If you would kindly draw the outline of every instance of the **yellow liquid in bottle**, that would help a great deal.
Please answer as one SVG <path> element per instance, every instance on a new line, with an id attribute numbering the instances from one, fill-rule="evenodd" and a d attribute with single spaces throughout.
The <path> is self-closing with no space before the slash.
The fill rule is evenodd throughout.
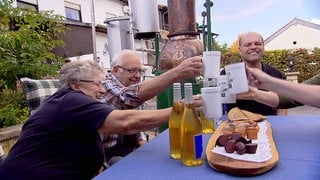
<path id="1" fill-rule="evenodd" d="M 203 157 L 202 156 L 203 151 L 202 142 L 202 128 L 201 123 L 195 112 L 194 104 L 186 104 L 185 107 L 181 125 L 181 161 L 183 165 L 190 166 L 196 166 L 201 165 L 204 161 Z"/>
<path id="2" fill-rule="evenodd" d="M 183 113 L 184 106 L 182 102 L 173 102 L 172 110 L 171 115 L 169 121 L 169 131 L 170 149 L 170 154 L 173 159 L 180 159 L 181 157 L 180 149 L 181 151 L 180 130 L 181 120 Z"/>
<path id="3" fill-rule="evenodd" d="M 200 117 L 202 124 L 202 132 L 205 133 L 213 133 L 215 129 L 214 124 L 214 120 L 212 119 L 207 119 L 202 111 L 200 113 Z"/>

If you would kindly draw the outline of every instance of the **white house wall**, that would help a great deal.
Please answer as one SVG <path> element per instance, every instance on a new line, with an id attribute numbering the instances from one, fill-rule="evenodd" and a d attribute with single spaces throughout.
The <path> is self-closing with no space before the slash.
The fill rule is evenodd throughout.
<path id="1" fill-rule="evenodd" d="M 105 69 L 109 69 L 110 67 L 110 59 L 109 55 L 107 51 L 107 49 L 105 49 L 106 40 L 106 36 L 108 36 L 104 33 L 101 33 L 97 32 L 96 35 L 96 43 L 97 57 L 99 61 L 99 62 Z"/>
<path id="2" fill-rule="evenodd" d="M 105 26 L 104 22 L 107 17 L 111 17 L 124 16 L 122 11 L 123 5 L 120 1 L 110 0 L 96 0 L 93 2 L 94 8 L 95 25 L 100 25 Z M 108 54 L 106 53 L 104 48 L 107 41 L 107 34 L 98 32 L 96 34 L 96 43 L 97 57 L 101 65 L 106 69 L 110 69 L 110 59 Z M 56 0 L 52 1 L 44 0 L 38 0 L 38 6 L 39 10 L 46 10 L 51 11 L 52 9 L 54 13 L 61 15 L 65 17 L 65 0 Z M 91 23 L 92 16 L 92 0 L 68 0 L 67 2 L 73 3 L 79 5 L 81 9 L 81 13 L 82 23 Z M 69 57 L 70 60 L 82 60 L 93 59 L 93 54 L 87 54 L 81 56 L 73 57 Z"/>
<path id="3" fill-rule="evenodd" d="M 122 10 L 123 6 L 119 1 L 109 0 L 99 0 L 94 2 L 95 10 L 95 18 L 96 24 L 105 25 L 104 22 L 106 18 L 122 16 L 124 16 L 124 14 Z"/>
<path id="4" fill-rule="evenodd" d="M 123 4 L 119 1 L 111 0 L 96 0 L 92 3 L 94 4 L 95 18 L 95 22 L 97 26 L 97 24 L 104 25 L 104 20 L 106 19 L 106 15 L 109 14 L 116 16 L 122 16 L 124 15 L 122 11 Z M 64 0 L 38 0 L 38 4 L 39 10 L 53 10 L 55 14 L 59 14 L 65 17 L 65 9 Z M 81 14 L 83 24 L 84 23 L 91 23 L 91 13 L 92 1 L 90 0 L 67 0 L 67 2 L 68 2 L 80 5 L 81 9 Z"/>
<path id="5" fill-rule="evenodd" d="M 49 11 L 53 10 L 54 13 L 57 14 L 61 15 L 65 17 L 65 11 L 64 4 L 64 0 L 56 0 L 52 1 L 44 0 L 38 0 L 38 7 L 40 11 Z"/>
<path id="6" fill-rule="evenodd" d="M 266 50 L 287 49 L 304 48 L 308 49 L 312 49 L 315 47 L 320 47 L 320 31 L 314 28 L 312 28 L 298 24 L 293 26 L 292 26 L 278 36 L 267 44 L 266 43 L 265 48 Z M 295 40 L 296 44 L 294 45 L 293 41 L 294 42 Z"/>
<path id="7" fill-rule="evenodd" d="M 106 26 L 105 22 L 106 18 L 115 17 L 120 17 L 125 16 L 123 9 L 124 3 L 118 0 L 94 0 L 93 5 L 94 3 L 94 9 L 95 25 Z M 105 44 L 107 41 L 107 35 L 104 33 L 96 32 L 96 40 L 95 38 L 96 43 L 97 57 L 100 63 L 106 70 L 110 68 L 110 59 L 109 55 L 105 51 Z M 65 17 L 65 0 L 38 0 L 38 5 L 39 11 L 45 10 L 52 11 L 56 14 L 61 15 Z M 66 2 L 73 3 L 79 5 L 81 9 L 81 13 L 82 23 L 91 23 L 92 15 L 92 0 L 66 0 Z M 85 55 L 74 57 L 69 57 L 70 60 L 82 60 L 93 59 L 93 54 L 85 54 Z M 140 47 L 141 42 L 139 40 L 135 40 L 135 47 Z M 146 69 L 151 75 L 152 66 L 147 66 Z M 143 63 L 147 63 L 147 59 L 143 58 Z M 15 7 L 17 3 L 13 3 Z"/>

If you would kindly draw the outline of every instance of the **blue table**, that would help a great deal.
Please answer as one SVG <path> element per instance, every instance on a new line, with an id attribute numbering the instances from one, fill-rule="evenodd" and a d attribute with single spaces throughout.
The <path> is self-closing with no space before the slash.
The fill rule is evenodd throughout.
<path id="1" fill-rule="evenodd" d="M 281 179 L 293 180 L 296 179 L 320 179 L 320 115 L 302 115 L 300 116 L 268 116 L 267 119 L 271 124 L 273 132 L 273 136 L 278 150 L 280 159 L 277 165 L 271 170 L 263 174 L 249 178 L 270 179 L 276 180 Z M 202 180 L 207 179 L 213 180 L 228 179 L 243 179 L 249 177 L 236 177 L 224 173 L 218 172 L 210 167 L 206 161 L 202 166 L 192 167 L 187 167 L 182 165 L 180 161 L 171 159 L 169 153 L 169 144 L 168 131 L 166 130 L 146 144 L 135 151 L 116 164 L 105 171 L 95 178 L 96 180 L 107 179 L 159 179 L 189 179 L 193 180 L 200 179 Z M 211 135 L 204 135 L 203 138 L 205 147 Z"/>

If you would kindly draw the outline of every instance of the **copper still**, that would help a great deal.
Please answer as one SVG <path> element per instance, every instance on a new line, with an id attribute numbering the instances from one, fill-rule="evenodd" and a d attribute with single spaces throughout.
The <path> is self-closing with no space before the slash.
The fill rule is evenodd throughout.
<path id="1" fill-rule="evenodd" d="M 203 45 L 200 39 L 196 38 L 199 34 L 196 29 L 195 14 L 195 0 L 168 0 L 168 5 L 169 27 L 169 33 L 168 35 L 169 39 L 163 48 L 160 54 L 159 59 L 159 70 L 167 70 L 172 68 L 176 66 L 185 59 L 193 56 L 202 55 L 203 49 Z"/>

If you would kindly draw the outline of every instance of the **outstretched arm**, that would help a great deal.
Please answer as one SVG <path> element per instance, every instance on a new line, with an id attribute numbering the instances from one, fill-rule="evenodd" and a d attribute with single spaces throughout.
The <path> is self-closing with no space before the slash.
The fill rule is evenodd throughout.
<path id="1" fill-rule="evenodd" d="M 143 102 L 152 98 L 167 88 L 171 86 L 174 82 L 178 82 L 183 80 L 201 75 L 203 71 L 203 67 L 201 59 L 203 59 L 199 56 L 195 56 L 195 57 L 188 58 L 183 61 L 179 65 L 174 68 L 167 71 L 162 74 L 151 79 L 146 80 L 140 83 L 138 94 L 139 99 Z"/>
<path id="2" fill-rule="evenodd" d="M 104 122 L 101 126 L 98 131 L 99 133 L 110 134 L 133 134 L 137 133 L 157 127 L 166 123 L 168 123 L 169 117 L 171 113 L 171 107 L 163 109 L 155 110 L 113 110 L 106 118 Z M 193 98 L 195 107 L 197 112 L 201 110 L 202 103 L 200 97 L 194 94 Z"/>
<path id="3" fill-rule="evenodd" d="M 275 93 L 270 91 L 266 91 L 260 90 L 258 88 L 250 86 L 249 88 L 249 92 L 238 94 L 237 95 L 237 99 L 248 100 L 253 100 L 258 102 L 261 103 L 265 104 L 272 107 L 277 107 L 279 103 L 279 96 Z"/>
<path id="4" fill-rule="evenodd" d="M 295 83 L 275 78 L 274 78 L 270 76 L 258 69 L 252 68 L 247 68 L 248 78 L 250 82 L 250 85 L 273 91 L 279 94 L 280 95 L 288 97 L 301 103 L 313 106 L 318 107 L 320 108 L 320 86 L 316 85 L 310 85 Z"/>

